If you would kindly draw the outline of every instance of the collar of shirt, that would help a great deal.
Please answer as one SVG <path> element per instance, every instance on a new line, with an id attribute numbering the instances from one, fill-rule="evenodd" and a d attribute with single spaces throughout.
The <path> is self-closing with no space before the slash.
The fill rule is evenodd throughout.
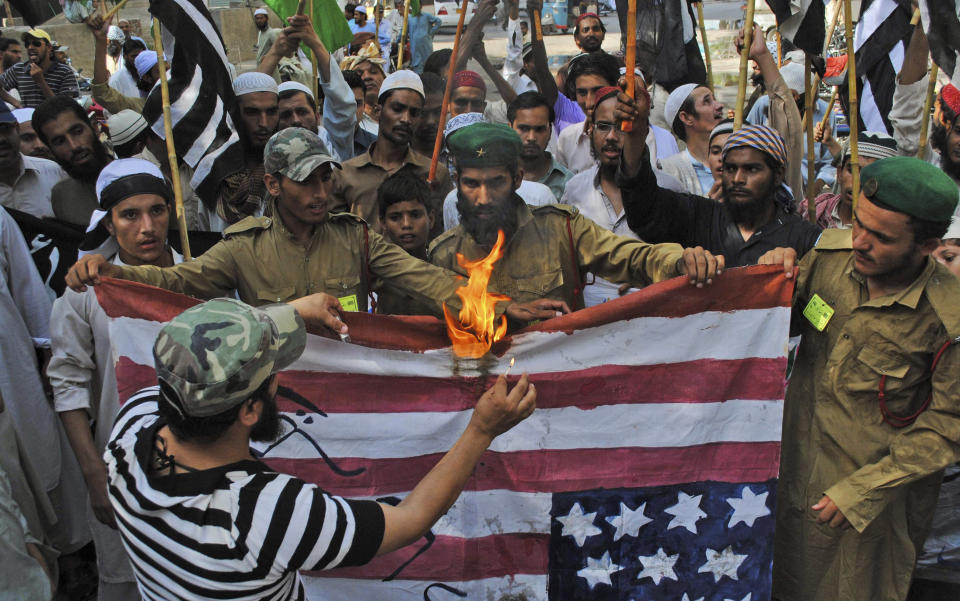
<path id="1" fill-rule="evenodd" d="M 854 254 L 851 250 L 845 272 L 862 288 L 862 298 L 868 298 L 860 305 L 866 307 L 880 307 L 889 306 L 895 303 L 911 308 L 916 309 L 926 286 L 936 267 L 935 260 L 928 256 L 924 268 L 916 279 L 908 286 L 898 293 L 877 298 L 869 299 L 866 278 L 854 269 Z"/>
<path id="2" fill-rule="evenodd" d="M 418 167 L 429 166 L 429 159 L 415 152 L 409 145 L 403 160 L 403 165 L 413 165 Z M 364 153 L 358 156 L 359 160 L 356 165 L 357 169 L 369 166 L 374 166 L 380 169 L 384 169 L 380 166 L 372 161 L 372 153 L 375 147 L 376 142 L 373 142 Z"/>
<path id="3" fill-rule="evenodd" d="M 592 178 L 594 191 L 598 194 L 606 209 L 610 220 L 611 225 L 610 230 L 614 232 L 625 218 L 625 210 L 617 212 L 609 198 L 605 193 L 601 184 L 599 169 L 599 164 L 591 168 L 593 174 Z"/>

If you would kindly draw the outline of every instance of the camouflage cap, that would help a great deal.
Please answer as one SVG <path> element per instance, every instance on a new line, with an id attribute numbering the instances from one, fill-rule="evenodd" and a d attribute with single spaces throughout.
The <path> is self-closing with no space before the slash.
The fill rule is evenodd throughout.
<path id="1" fill-rule="evenodd" d="M 173 406 L 182 416 L 207 417 L 226 411 L 247 399 L 274 373 L 293 363 L 303 351 L 306 341 L 305 327 L 301 318 L 290 304 L 274 304 L 255 308 L 234 299 L 218 298 L 188 309 L 164 325 L 154 345 L 154 360 L 161 391 L 161 399 Z"/>
<path id="2" fill-rule="evenodd" d="M 325 144 L 315 132 L 299 127 L 289 127 L 278 132 L 269 139 L 264 150 L 264 167 L 266 173 L 279 173 L 297 182 L 301 182 L 307 179 L 314 170 L 326 163 L 330 163 L 339 168 L 340 164 L 331 156 Z"/>

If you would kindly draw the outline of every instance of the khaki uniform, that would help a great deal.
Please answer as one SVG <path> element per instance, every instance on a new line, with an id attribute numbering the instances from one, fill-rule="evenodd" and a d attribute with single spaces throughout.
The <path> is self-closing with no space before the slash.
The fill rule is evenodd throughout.
<path id="1" fill-rule="evenodd" d="M 402 169 L 414 176 L 427 179 L 431 159 L 409 149 L 401 167 L 391 170 L 387 170 L 373 163 L 371 155 L 374 144 L 367 151 L 342 163 L 342 170 L 334 170 L 334 185 L 330 207 L 332 211 L 348 211 L 364 219 L 374 231 L 380 231 L 381 226 L 377 194 L 380 185 L 389 177 Z M 437 216 L 442 215 L 443 199 L 453 187 L 447 170 L 441 162 L 436 181 L 431 187 L 431 207 Z M 438 218 L 434 230 L 430 232 L 431 236 L 439 234 L 442 229 L 442 221 Z"/>
<path id="2" fill-rule="evenodd" d="M 375 288 L 377 293 L 376 313 L 384 315 L 434 315 L 436 311 L 433 301 L 426 302 L 406 292 L 389 282 L 379 282 Z"/>
<path id="3" fill-rule="evenodd" d="M 224 239 L 195 260 L 166 268 L 152 266 L 120 267 L 120 277 L 204 299 L 226 296 L 236 289 L 241 300 L 254 306 L 287 301 L 320 292 L 338 297 L 346 310 L 366 311 L 371 281 L 386 280 L 404 293 L 433 308 L 433 315 L 442 316 L 441 302 L 445 301 L 459 310 L 459 298 L 453 293 L 461 284 L 455 276 L 412 256 L 369 229 L 364 222 L 352 214 L 333 214 L 325 223 L 318 225 L 307 246 L 298 245 L 279 218 L 249 217 L 225 230 Z"/>
<path id="4" fill-rule="evenodd" d="M 912 285 L 895 295 L 870 300 L 865 278 L 855 271 L 850 230 L 825 230 L 817 247 L 803 259 L 795 291 L 795 323 L 803 336 L 786 399 L 777 513 L 774 573 L 774 597 L 783 601 L 885 601 L 906 599 L 916 557 L 933 515 L 943 468 L 960 458 L 960 344 L 948 345 L 931 377 L 932 359 L 945 343 L 960 336 L 960 282 L 931 258 Z M 817 513 L 810 508 L 826 494 L 833 500 L 853 527 L 838 530 L 816 522 Z M 884 376 L 887 410 L 900 417 L 915 413 L 932 393 L 931 403 L 912 425 L 898 429 L 884 422 L 877 392 Z M 835 311 L 821 333 L 801 314 L 815 293 Z"/>
<path id="5" fill-rule="evenodd" d="M 519 216 L 517 232 L 504 245 L 502 258 L 495 264 L 489 287 L 512 298 L 515 302 L 524 303 L 544 298 L 565 301 L 572 309 L 583 308 L 582 284 L 587 271 L 617 283 L 644 285 L 678 276 L 677 263 L 682 257 L 682 247 L 672 243 L 653 245 L 614 234 L 579 214 L 576 208 L 566 205 L 548 205 L 532 209 L 520 201 L 518 208 Z M 440 235 L 431 245 L 427 255 L 433 264 L 466 275 L 465 271 L 457 262 L 457 253 L 462 253 L 469 261 L 487 256 L 489 250 L 479 247 L 460 225 Z"/>

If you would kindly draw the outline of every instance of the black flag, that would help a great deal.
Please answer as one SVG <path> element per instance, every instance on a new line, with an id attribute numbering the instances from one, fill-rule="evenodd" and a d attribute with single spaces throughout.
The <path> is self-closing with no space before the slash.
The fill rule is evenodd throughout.
<path id="1" fill-rule="evenodd" d="M 798 3 L 790 0 L 767 0 L 767 4 L 776 17 L 781 37 L 810 55 L 821 55 L 825 41 L 825 6 L 823 0 L 802 0 Z"/>
<path id="2" fill-rule="evenodd" d="M 957 0 L 920 0 L 921 20 L 928 39 L 932 59 L 943 72 L 949 76 L 954 86 L 960 86 L 960 15 Z"/>

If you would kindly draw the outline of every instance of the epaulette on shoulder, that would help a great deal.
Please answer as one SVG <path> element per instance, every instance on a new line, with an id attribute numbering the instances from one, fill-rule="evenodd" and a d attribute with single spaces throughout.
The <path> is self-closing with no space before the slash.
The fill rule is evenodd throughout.
<path id="1" fill-rule="evenodd" d="M 816 251 L 829 250 L 852 250 L 852 229 L 825 229 L 822 233 L 815 247 Z"/>
<path id="2" fill-rule="evenodd" d="M 334 212 L 329 215 L 330 222 L 350 222 L 360 224 L 367 225 L 364 219 L 352 213 L 346 212 Z"/>
<path id="3" fill-rule="evenodd" d="M 454 238 L 455 234 L 461 231 L 461 226 L 457 226 L 445 231 L 432 240 L 428 246 L 428 256 L 432 254 L 436 249 Z"/>
<path id="4" fill-rule="evenodd" d="M 531 207 L 531 212 L 536 215 L 541 215 L 558 214 L 567 217 L 572 217 L 579 214 L 579 208 L 566 204 L 548 204 L 537 207 Z"/>
<path id="5" fill-rule="evenodd" d="M 234 235 L 255 230 L 265 230 L 269 228 L 272 223 L 272 218 L 262 216 L 260 217 L 247 217 L 225 229 L 223 233 L 224 239 Z"/>
<path id="6" fill-rule="evenodd" d="M 946 269 L 938 265 L 936 270 L 930 277 L 925 288 L 925 293 L 934 311 L 944 326 L 950 338 L 956 340 L 960 335 L 960 311 L 957 307 L 957 300 L 960 296 L 960 278 L 956 277 Z"/>

